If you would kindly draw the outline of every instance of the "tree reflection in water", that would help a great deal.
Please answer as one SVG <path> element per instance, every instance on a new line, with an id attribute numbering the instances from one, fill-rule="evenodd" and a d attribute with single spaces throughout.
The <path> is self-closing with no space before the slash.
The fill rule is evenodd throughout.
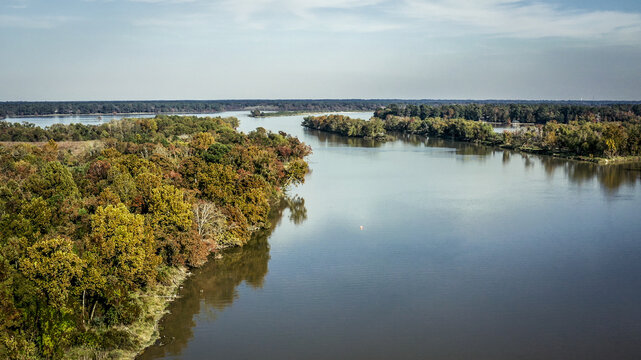
<path id="1" fill-rule="evenodd" d="M 447 147 L 456 149 L 456 155 L 477 155 L 477 159 L 483 161 L 496 152 L 501 153 L 501 161 L 506 167 L 510 162 L 512 155 L 520 156 L 526 169 L 530 169 L 540 164 L 548 176 L 552 177 L 556 169 L 562 169 L 570 182 L 580 185 L 596 179 L 607 194 L 614 194 L 622 185 L 633 186 L 641 179 L 641 164 L 637 163 L 603 165 L 557 158 L 550 156 L 522 153 L 509 150 L 495 149 L 491 147 L 440 139 L 428 139 L 423 143 L 429 147 Z M 464 160 L 469 158 L 464 156 L 460 158 Z"/>
<path id="2" fill-rule="evenodd" d="M 503 151 L 502 154 L 502 161 L 504 165 L 506 165 L 510 162 L 511 156 L 511 152 L 509 151 Z"/>
<path id="3" fill-rule="evenodd" d="M 508 150 L 439 138 L 429 138 L 424 136 L 400 133 L 392 133 L 396 140 L 412 146 L 436 148 L 453 149 L 458 161 L 487 161 L 491 155 L 497 154 L 501 156 L 501 160 L 504 166 L 508 166 L 512 157 L 521 158 L 526 169 L 531 169 L 540 164 L 549 177 L 553 176 L 557 169 L 562 169 L 571 183 L 579 185 L 590 182 L 596 179 L 607 195 L 614 195 L 621 186 L 634 186 L 641 178 L 641 164 L 636 163 L 630 164 L 600 165 L 541 155 L 529 154 Z M 344 145 L 358 147 L 380 147 L 383 143 L 356 138 L 351 138 L 331 133 L 324 132 L 317 130 L 305 130 L 306 134 L 318 137 L 319 141 L 326 145 Z"/>
<path id="4" fill-rule="evenodd" d="M 270 259 L 268 240 L 273 231 L 280 223 L 286 209 L 290 211 L 289 220 L 296 224 L 302 224 L 307 218 L 307 212 L 303 198 L 297 196 L 293 197 L 285 196 L 272 209 L 270 216 L 271 227 L 256 232 L 250 242 L 242 248 L 234 248 L 225 250 L 221 259 L 212 259 L 202 267 L 195 270 L 192 276 L 186 280 L 179 294 L 180 298 L 170 304 L 169 313 L 165 315 L 160 324 L 161 330 L 161 336 L 154 346 L 150 347 L 136 359 L 153 359 L 173 355 L 179 355 L 193 336 L 194 318 L 196 314 L 204 313 L 213 318 L 221 310 L 232 304 L 237 297 L 237 287 L 243 282 L 254 288 L 261 288 L 268 270 L 268 263 Z M 200 308 L 205 305 L 204 309 Z"/>
<path id="5" fill-rule="evenodd" d="M 356 147 L 365 147 L 369 148 L 374 147 L 379 147 L 383 145 L 383 142 L 377 141 L 371 139 L 367 139 L 355 137 L 351 137 L 343 136 L 338 134 L 305 128 L 304 131 L 305 134 L 317 137 L 317 141 L 322 145 L 344 145 Z"/>
<path id="6" fill-rule="evenodd" d="M 494 154 L 494 147 L 479 145 L 472 143 L 462 142 L 436 138 L 429 138 L 425 140 L 424 145 L 428 147 L 449 148 L 455 149 L 455 155 L 462 155 L 459 160 L 483 161 L 487 160 L 487 156 Z"/>
<path id="7" fill-rule="evenodd" d="M 637 181 L 641 180 L 641 164 L 635 163 L 604 165 L 600 165 L 583 162 L 571 161 L 545 156 L 540 156 L 539 160 L 543 167 L 548 177 L 552 177 L 558 169 L 561 169 L 570 181 L 575 184 L 579 185 L 590 182 L 596 179 L 599 183 L 603 190 L 610 194 L 614 194 L 622 186 L 635 186 Z"/>
<path id="8" fill-rule="evenodd" d="M 288 209 L 290 213 L 289 215 L 289 219 L 293 224 L 299 225 L 303 223 L 307 218 L 307 210 L 305 206 L 305 201 L 303 198 L 296 195 L 295 197 L 286 196 L 281 199 L 281 203 L 277 208 L 279 212 L 279 223 L 282 216 L 283 210 Z"/>

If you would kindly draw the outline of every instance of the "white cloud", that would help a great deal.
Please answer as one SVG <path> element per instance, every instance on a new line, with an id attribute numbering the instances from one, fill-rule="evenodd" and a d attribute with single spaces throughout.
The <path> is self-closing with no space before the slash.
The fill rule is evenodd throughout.
<path id="1" fill-rule="evenodd" d="M 136 25 L 151 26 L 205 26 L 214 22 L 228 22 L 243 29 L 278 30 L 301 30 L 339 32 L 383 32 L 402 28 L 427 34 L 458 36 L 479 35 L 526 39 L 555 37 L 560 38 L 584 39 L 605 38 L 609 40 L 620 40 L 630 43 L 641 43 L 641 14 L 632 12 L 570 9 L 538 1 L 518 0 L 317 0 L 222 0 L 218 1 L 194 0 L 128 0 L 153 5 L 186 3 L 174 13 L 167 14 L 165 18 L 134 20 Z"/>
<path id="2" fill-rule="evenodd" d="M 385 31 L 399 28 L 400 24 L 379 19 L 378 16 L 364 15 L 359 12 L 364 9 L 370 9 L 383 2 L 380 0 L 312 0 L 306 1 L 284 0 L 225 0 L 213 3 L 200 0 L 129 0 L 131 1 L 153 3 L 174 3 L 184 1 L 194 1 L 193 7 L 187 6 L 174 13 L 159 17 L 147 18 L 136 18 L 131 21 L 137 26 L 182 28 L 187 27 L 193 29 L 198 27 L 211 29 L 216 27 L 220 28 L 220 23 L 232 23 L 231 25 L 242 29 L 299 31 L 304 30 L 336 32 L 372 32 Z"/>
<path id="3" fill-rule="evenodd" d="M 419 0 L 406 0 L 404 6 L 400 9 L 402 13 L 411 18 L 430 22 L 455 24 L 485 34 L 519 38 L 540 38 L 551 37 L 582 38 L 586 39 L 604 36 L 637 34 L 641 33 L 641 14 L 616 11 L 582 10 L 565 10 L 558 6 L 540 2 L 505 0 L 439 0 L 435 1 Z"/>
<path id="4" fill-rule="evenodd" d="M 358 13 L 363 10 L 371 9 L 384 2 L 383 0 L 308 0 L 304 1 L 296 0 L 224 0 L 220 9 L 231 14 L 238 23 L 245 23 L 258 28 L 275 27 L 292 30 L 311 29 L 333 31 L 344 31 L 367 32 L 388 30 L 398 28 L 399 26 L 380 19 L 376 17 Z"/>

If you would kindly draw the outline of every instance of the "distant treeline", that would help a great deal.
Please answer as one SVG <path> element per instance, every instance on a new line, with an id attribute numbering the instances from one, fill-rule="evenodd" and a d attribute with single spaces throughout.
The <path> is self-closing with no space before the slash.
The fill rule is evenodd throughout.
<path id="1" fill-rule="evenodd" d="M 342 100 L 332 99 L 268 100 L 248 99 L 250 100 L 169 100 L 147 101 L 67 101 L 45 102 L 0 102 L 0 117 L 38 115 L 67 114 L 160 113 L 202 113 L 224 111 L 252 109 L 275 111 L 301 111 L 316 112 L 339 111 L 363 111 L 374 110 L 395 103 L 403 104 L 398 108 L 405 110 L 405 105 L 419 106 L 423 105 L 435 107 L 442 105 L 456 105 L 454 112 L 458 107 L 471 106 L 483 106 L 485 116 L 493 112 L 488 110 L 495 107 L 502 109 L 511 105 L 522 105 L 528 107 L 546 106 L 550 105 L 563 106 L 611 107 L 624 109 L 636 105 L 637 116 L 640 102 L 620 102 L 598 101 L 585 102 L 573 101 L 524 101 L 502 100 L 432 100 L 372 99 L 346 99 Z M 409 114 L 401 113 L 393 115 L 408 116 L 419 116 L 420 113 Z M 433 114 L 429 116 L 440 116 L 444 114 Z M 461 112 L 458 117 L 465 117 Z M 503 115 L 501 121 L 506 121 Z"/>
<path id="2" fill-rule="evenodd" d="M 594 104 L 586 105 L 566 103 L 562 104 L 558 103 L 488 103 L 482 104 L 473 103 L 469 104 L 452 104 L 432 105 L 394 104 L 376 110 L 374 116 L 383 119 L 390 115 L 405 117 L 416 117 L 423 119 L 439 117 L 444 118 L 462 118 L 468 120 L 506 123 L 517 122 L 544 124 L 551 121 L 555 121 L 559 123 L 568 123 L 572 121 L 610 122 L 615 121 L 627 122 L 641 120 L 641 104 L 635 103 L 625 103 L 598 105 Z"/>
<path id="3" fill-rule="evenodd" d="M 302 125 L 306 127 L 340 134 L 352 137 L 374 137 L 378 139 L 384 139 L 387 133 L 415 134 L 484 144 L 530 152 L 585 159 L 606 159 L 641 156 L 641 122 L 606 122 L 572 121 L 568 124 L 560 124 L 553 121 L 546 124 L 533 126 L 514 132 L 495 133 L 491 125 L 484 122 L 455 118 L 431 117 L 423 119 L 419 117 L 402 117 L 388 114 L 384 119 L 374 117 L 368 121 L 337 115 L 333 115 L 305 118 Z"/>
<path id="4" fill-rule="evenodd" d="M 240 110 L 251 108 L 258 108 L 262 110 L 287 111 L 361 111 L 372 110 L 387 105 L 391 101 L 373 100 L 222 100 L 200 101 L 184 100 L 186 101 L 98 101 L 76 102 L 0 102 L 0 117 L 33 115 L 72 114 L 102 114 L 125 113 L 201 113 Z"/>

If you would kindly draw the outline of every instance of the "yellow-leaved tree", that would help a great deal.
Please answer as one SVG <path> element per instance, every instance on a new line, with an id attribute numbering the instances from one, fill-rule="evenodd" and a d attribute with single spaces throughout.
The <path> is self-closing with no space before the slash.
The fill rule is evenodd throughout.
<path id="1" fill-rule="evenodd" d="M 115 206 L 98 207 L 91 219 L 91 231 L 86 248 L 87 248 L 88 267 L 98 272 L 90 277 L 96 281 L 86 285 L 88 289 L 95 291 L 96 295 L 103 298 L 110 305 L 117 305 L 131 292 L 142 288 L 154 282 L 155 280 L 160 259 L 155 252 L 155 243 L 153 234 L 149 228 L 145 225 L 144 216 L 130 213 L 128 209 L 122 203 Z"/>
<path id="2" fill-rule="evenodd" d="M 28 279 L 34 282 L 41 296 L 36 302 L 37 306 L 34 316 L 35 324 L 39 331 L 36 341 L 41 352 L 48 358 L 60 357 L 62 350 L 69 345 L 74 328 L 72 308 L 68 301 L 79 280 L 82 272 L 83 262 L 73 250 L 73 244 L 71 240 L 61 237 L 40 240 L 28 248 L 25 256 L 20 262 L 20 270 Z"/>
<path id="3" fill-rule="evenodd" d="M 71 240 L 61 237 L 38 241 L 27 249 L 26 257 L 20 261 L 20 268 L 24 275 L 36 284 L 37 288 L 40 289 L 48 304 L 56 308 L 63 308 L 66 304 L 72 286 L 72 282 L 78 279 L 82 271 L 82 266 L 83 262 L 73 250 L 73 244 Z"/>

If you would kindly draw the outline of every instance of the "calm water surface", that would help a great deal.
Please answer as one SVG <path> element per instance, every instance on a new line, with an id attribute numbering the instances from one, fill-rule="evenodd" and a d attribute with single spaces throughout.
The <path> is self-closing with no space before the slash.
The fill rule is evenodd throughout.
<path id="1" fill-rule="evenodd" d="M 186 283 L 163 321 L 161 342 L 147 350 L 139 359 L 637 359 L 641 358 L 641 172 L 638 166 L 601 167 L 543 157 L 530 156 L 448 141 L 410 137 L 381 145 L 305 130 L 299 126 L 301 117 L 253 119 L 241 113 L 227 113 L 240 117 L 243 132 L 260 126 L 297 135 L 315 150 L 309 161 L 312 170 L 304 185 L 293 189 L 274 214 L 274 228 L 259 235 L 245 248 L 232 250 L 198 270 Z"/>
<path id="2" fill-rule="evenodd" d="M 156 115 L 146 114 L 133 115 L 121 114 L 117 114 L 115 115 L 78 115 L 40 116 L 18 117 L 9 117 L 3 120 L 8 122 L 15 123 L 17 122 L 30 123 L 40 127 L 46 127 L 55 124 L 69 124 L 80 123 L 90 125 L 98 125 L 109 122 L 113 120 L 118 120 L 129 117 L 144 118 L 154 117 Z"/>

